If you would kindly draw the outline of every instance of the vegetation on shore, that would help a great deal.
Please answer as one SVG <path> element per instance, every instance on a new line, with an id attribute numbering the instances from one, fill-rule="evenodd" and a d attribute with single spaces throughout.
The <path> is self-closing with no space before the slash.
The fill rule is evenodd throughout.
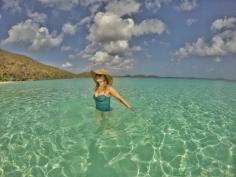
<path id="1" fill-rule="evenodd" d="M 29 57 L 22 55 L 17 54 L 1 49 L 0 50 L 0 81 L 15 81 L 34 80 L 55 79 L 74 78 L 79 76 L 78 74 L 72 73 L 68 71 L 44 64 L 41 63 Z"/>

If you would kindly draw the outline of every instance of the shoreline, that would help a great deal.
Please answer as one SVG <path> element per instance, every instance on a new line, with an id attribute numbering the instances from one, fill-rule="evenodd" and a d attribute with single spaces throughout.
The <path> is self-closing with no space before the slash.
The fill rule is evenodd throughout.
<path id="1" fill-rule="evenodd" d="M 165 79 L 180 79 L 197 80 L 201 80 L 218 81 L 223 81 L 236 82 L 236 80 L 232 79 L 216 78 L 199 78 L 183 77 L 169 77 L 153 76 L 112 76 L 115 78 L 148 78 Z M 48 79 L 32 80 L 24 80 L 8 81 L 0 81 L 0 85 L 5 84 L 21 82 L 32 81 L 39 81 L 58 80 L 62 80 L 67 79 L 65 80 L 69 79 L 67 80 L 74 79 L 87 79 L 91 77 L 77 77 L 75 78 L 66 78 Z"/>
<path id="2" fill-rule="evenodd" d="M 4 84 L 13 83 L 16 81 L 0 81 L 0 84 Z"/>

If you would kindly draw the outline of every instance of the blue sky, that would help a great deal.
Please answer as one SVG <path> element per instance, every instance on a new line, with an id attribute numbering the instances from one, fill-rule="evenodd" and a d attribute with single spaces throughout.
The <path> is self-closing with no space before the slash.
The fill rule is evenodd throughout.
<path id="1" fill-rule="evenodd" d="M 236 79 L 236 0 L 230 0 L 128 0 L 36 0 L 32 1 L 20 0 L 0 0 L 0 47 L 15 52 L 29 56 L 43 63 L 66 69 L 75 72 L 80 72 L 100 68 L 107 68 L 112 74 L 143 74 L 164 76 L 185 77 L 221 78 L 230 79 Z"/>

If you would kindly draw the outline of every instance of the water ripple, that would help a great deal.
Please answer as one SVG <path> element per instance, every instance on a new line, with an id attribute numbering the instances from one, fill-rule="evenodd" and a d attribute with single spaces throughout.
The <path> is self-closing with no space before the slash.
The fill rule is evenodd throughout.
<path id="1" fill-rule="evenodd" d="M 94 102 L 92 98 L 93 84 L 91 80 L 85 79 L 38 81 L 21 82 L 13 84 L 0 86 L 0 172 L 0 176 L 29 177 L 62 177 L 121 177 L 148 177 L 171 176 L 224 176 L 231 177 L 235 176 L 236 143 L 235 139 L 236 135 L 236 95 L 235 90 L 236 84 L 232 82 L 192 80 L 152 79 L 125 79 L 119 78 L 115 83 L 124 97 L 130 101 L 135 109 L 135 111 L 128 110 L 116 100 L 112 100 L 113 112 L 102 115 L 94 110 Z"/>

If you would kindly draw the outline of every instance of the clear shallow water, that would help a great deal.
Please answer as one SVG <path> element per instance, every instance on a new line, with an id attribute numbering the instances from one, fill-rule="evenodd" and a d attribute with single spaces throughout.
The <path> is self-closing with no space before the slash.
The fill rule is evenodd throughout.
<path id="1" fill-rule="evenodd" d="M 115 86 L 121 93 L 135 108 L 134 112 L 127 109 L 117 101 L 112 98 L 111 102 L 113 109 L 111 114 L 101 117 L 96 113 L 92 96 L 94 88 L 93 80 L 87 79 L 57 80 L 20 82 L 0 85 L 0 176 L 9 177 L 31 176 L 38 177 L 44 176 L 53 177 L 147 177 L 172 176 L 205 176 L 234 177 L 236 172 L 236 82 L 199 80 L 130 78 L 115 78 Z"/>

